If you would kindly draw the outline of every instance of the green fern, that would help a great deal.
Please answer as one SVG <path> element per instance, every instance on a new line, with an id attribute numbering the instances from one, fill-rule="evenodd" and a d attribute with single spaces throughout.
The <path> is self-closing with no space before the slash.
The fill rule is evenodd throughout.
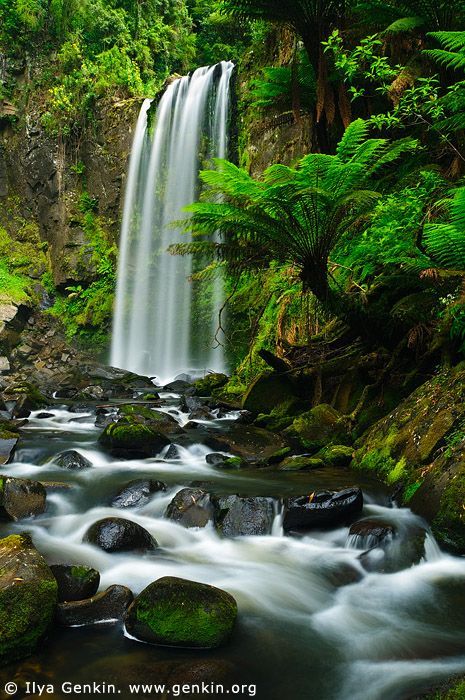
<path id="1" fill-rule="evenodd" d="M 304 157 L 296 169 L 277 164 L 267 169 L 260 180 L 256 180 L 243 170 L 226 161 L 216 161 L 216 170 L 204 171 L 201 175 L 203 182 L 207 184 L 214 199 L 220 194 L 228 201 L 199 202 L 188 207 L 192 216 L 185 221 L 186 229 L 191 230 L 195 239 L 220 232 L 223 243 L 208 243 L 212 256 L 228 262 L 238 271 L 254 267 L 268 267 L 274 260 L 279 265 L 292 265 L 300 277 L 304 290 L 311 290 L 321 301 L 327 301 L 331 295 L 328 278 L 328 260 L 331 252 L 341 237 L 352 231 L 373 208 L 379 197 L 380 177 L 391 164 L 402 155 L 416 148 L 416 141 L 408 139 L 392 143 L 384 139 L 365 139 L 367 131 L 366 124 L 359 120 L 349 126 L 339 145 L 336 155 L 310 154 Z M 192 243 L 180 244 L 171 252 L 188 253 L 196 250 L 197 240 Z"/>
<path id="2" fill-rule="evenodd" d="M 450 222 L 446 223 L 441 223 L 429 224 L 424 227 L 424 240 L 427 252 L 435 262 L 444 268 L 455 270 L 465 270 L 465 187 L 461 187 L 456 190 L 449 206 L 450 214 Z"/>

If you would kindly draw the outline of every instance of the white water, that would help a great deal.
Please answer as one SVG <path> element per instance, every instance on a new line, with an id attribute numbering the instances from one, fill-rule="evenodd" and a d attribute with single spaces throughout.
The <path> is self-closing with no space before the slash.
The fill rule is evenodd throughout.
<path id="1" fill-rule="evenodd" d="M 193 284 L 188 280 L 193 271 L 192 256 L 172 256 L 166 251 L 170 245 L 189 241 L 183 229 L 172 224 L 186 218 L 185 207 L 195 201 L 199 194 L 199 172 L 204 158 L 223 157 L 227 154 L 230 84 L 234 64 L 223 62 L 219 66 L 199 68 L 194 74 L 175 81 L 169 85 L 158 106 L 153 137 L 148 137 L 147 124 L 148 100 L 143 103 L 135 133 L 128 176 L 121 240 L 115 315 L 112 340 L 111 365 L 155 377 L 163 383 L 184 371 L 200 372 L 225 370 L 223 347 L 214 338 L 223 297 L 223 285 L 220 276 L 212 285 L 210 302 L 202 313 L 207 317 L 206 322 L 197 321 L 194 312 Z"/>
<path id="2" fill-rule="evenodd" d="M 116 583 L 127 585 L 136 593 L 160 576 L 173 575 L 216 585 L 232 593 L 238 601 L 240 634 L 235 643 L 224 651 L 234 663 L 246 664 L 264 697 L 270 700 L 317 697 L 321 700 L 407 700 L 431 684 L 455 673 L 465 673 L 465 560 L 442 554 L 429 533 L 423 562 L 392 573 L 366 572 L 360 559 L 361 552 L 348 537 L 348 526 L 322 532 L 314 531 L 299 539 L 282 535 L 280 505 L 277 500 L 272 535 L 222 540 L 211 526 L 201 529 L 186 529 L 163 517 L 167 506 L 177 491 L 194 480 L 210 483 L 237 494 L 249 490 L 268 496 L 272 474 L 229 473 L 210 466 L 204 461 L 209 449 L 200 443 L 183 448 L 178 459 L 166 460 L 162 455 L 146 460 L 118 461 L 101 452 L 95 441 L 99 431 L 85 423 L 68 422 L 86 416 L 52 408 L 53 418 L 39 419 L 33 414 L 24 436 L 31 435 L 20 462 L 7 466 L 10 475 L 70 482 L 71 489 L 49 493 L 47 512 L 38 518 L 9 526 L 14 530 L 28 529 L 47 561 L 94 565 L 102 574 L 101 589 Z M 81 541 L 91 523 L 108 516 L 124 517 L 139 523 L 157 539 L 161 549 L 151 555 L 106 553 Z M 121 510 L 110 506 L 111 498 L 130 479 L 147 477 L 164 479 L 169 485 L 166 493 L 156 493 L 145 506 Z M 363 516 L 391 523 L 400 536 L 400 546 L 411 529 L 425 529 L 425 523 L 407 509 L 385 507 L 373 495 L 367 498 Z M 95 466 L 83 472 L 67 472 L 55 466 L 53 456 L 63 449 L 63 439 L 67 449 L 77 449 Z M 48 456 L 40 460 L 29 459 L 38 440 L 42 438 Z M 135 646 L 134 654 L 146 653 L 149 664 L 153 648 L 128 641 Z M 83 664 L 89 663 L 82 649 Z M 55 453 L 52 440 L 58 440 Z"/>

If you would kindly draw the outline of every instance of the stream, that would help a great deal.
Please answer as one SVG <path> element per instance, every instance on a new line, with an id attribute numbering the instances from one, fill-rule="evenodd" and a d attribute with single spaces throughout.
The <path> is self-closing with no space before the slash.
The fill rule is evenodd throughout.
<path id="1" fill-rule="evenodd" d="M 120 624 L 104 623 L 87 627 L 54 629 L 38 654 L 1 672 L 2 679 L 56 684 L 57 689 L 63 682 L 84 683 L 94 679 L 119 684 L 122 698 L 131 697 L 124 689 L 130 682 L 156 683 L 168 669 L 181 683 L 201 672 L 209 681 L 234 679 L 248 686 L 240 697 L 261 697 L 271 700 L 314 698 L 320 700 L 399 700 L 411 698 L 452 674 L 465 672 L 465 560 L 443 553 L 427 531 L 424 557 L 419 564 L 388 573 L 367 571 L 359 557 L 365 547 L 362 539 L 349 538 L 349 527 L 309 532 L 301 536 L 283 535 L 281 498 L 322 489 L 336 490 L 357 484 L 364 490 L 364 517 L 376 516 L 394 525 L 400 535 L 399 562 L 402 554 L 402 533 L 426 528 L 425 523 L 408 510 L 393 506 L 383 484 L 342 469 L 323 469 L 310 472 L 286 473 L 268 470 L 222 470 L 206 463 L 205 456 L 213 450 L 200 442 L 180 449 L 178 459 L 165 459 L 166 448 L 155 459 L 117 460 L 100 450 L 97 440 L 102 429 L 95 426 L 95 406 L 81 409 L 55 405 L 49 411 L 53 417 L 39 418 L 35 411 L 24 428 L 14 462 L 3 469 L 5 475 L 66 483 L 69 487 L 48 491 L 46 512 L 37 518 L 2 525 L 2 536 L 27 530 L 48 563 L 86 564 L 101 571 L 101 591 L 112 584 L 125 584 L 136 594 L 161 576 L 176 576 L 214 585 L 231 593 L 239 604 L 238 624 L 228 646 L 207 652 L 150 646 L 126 637 Z M 272 497 L 275 501 L 275 517 L 271 536 L 221 538 L 212 527 L 187 529 L 163 517 L 168 504 L 180 489 L 195 483 L 211 493 Z M 91 523 L 108 516 L 124 517 L 140 524 L 156 538 L 161 548 L 152 554 L 107 553 L 81 540 Z M 121 509 L 110 507 L 111 500 L 129 481 L 146 477 L 165 481 L 168 490 L 153 494 L 146 506 Z M 94 464 L 92 469 L 75 472 L 54 465 L 55 455 L 74 448 Z M 179 410 L 180 396 L 162 393 L 163 408 L 183 424 L 187 418 Z M 237 416 L 235 412 L 213 422 L 219 432 L 226 431 Z M 373 550 L 370 555 L 375 563 L 382 551 Z M 71 697 L 56 690 L 53 698 Z M 166 697 L 142 694 L 138 697 Z"/>

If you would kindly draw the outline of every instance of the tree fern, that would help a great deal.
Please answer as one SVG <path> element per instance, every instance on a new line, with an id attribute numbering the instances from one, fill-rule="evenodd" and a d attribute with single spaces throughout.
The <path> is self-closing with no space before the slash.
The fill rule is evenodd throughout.
<path id="1" fill-rule="evenodd" d="M 216 161 L 216 169 L 202 172 L 201 176 L 215 198 L 220 192 L 227 201 L 203 201 L 189 206 L 191 215 L 184 224 L 196 238 L 219 231 L 222 236 L 222 243 L 209 245 L 212 256 L 232 263 L 235 269 L 266 266 L 274 261 L 282 265 L 292 265 L 298 272 L 304 288 L 310 290 L 322 301 L 327 301 L 331 296 L 328 279 L 328 261 L 330 253 L 341 238 L 355 227 L 373 208 L 380 195 L 380 174 L 403 153 L 416 147 L 416 142 L 410 139 L 392 143 L 383 139 L 365 139 L 367 131 L 365 123 L 359 120 L 349 126 L 334 156 L 313 153 L 304 157 L 297 168 L 275 165 L 267 169 L 260 180 L 255 180 L 246 172 L 226 161 Z M 193 252 L 195 243 L 178 245 L 174 253 Z"/>

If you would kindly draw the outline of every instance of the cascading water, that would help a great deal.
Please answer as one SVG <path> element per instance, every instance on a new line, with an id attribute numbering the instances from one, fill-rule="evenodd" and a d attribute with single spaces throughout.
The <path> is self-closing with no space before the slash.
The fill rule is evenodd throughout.
<path id="1" fill-rule="evenodd" d="M 181 372 L 225 371 L 225 362 L 222 345 L 216 342 L 215 335 L 223 294 L 222 278 L 215 279 L 200 311 L 189 278 L 193 271 L 193 257 L 171 255 L 166 251 L 170 245 L 188 241 L 182 228 L 172 224 L 186 217 L 184 208 L 196 200 L 199 193 L 199 171 L 203 160 L 228 155 L 228 117 L 230 109 L 230 85 L 234 64 L 224 61 L 217 66 L 200 68 L 191 76 L 180 78 L 169 85 L 158 106 L 153 137 L 148 134 L 148 113 L 151 101 L 146 100 L 142 106 L 135 133 L 129 169 L 121 236 L 120 255 L 111 358 L 111 365 L 165 380 Z"/>

